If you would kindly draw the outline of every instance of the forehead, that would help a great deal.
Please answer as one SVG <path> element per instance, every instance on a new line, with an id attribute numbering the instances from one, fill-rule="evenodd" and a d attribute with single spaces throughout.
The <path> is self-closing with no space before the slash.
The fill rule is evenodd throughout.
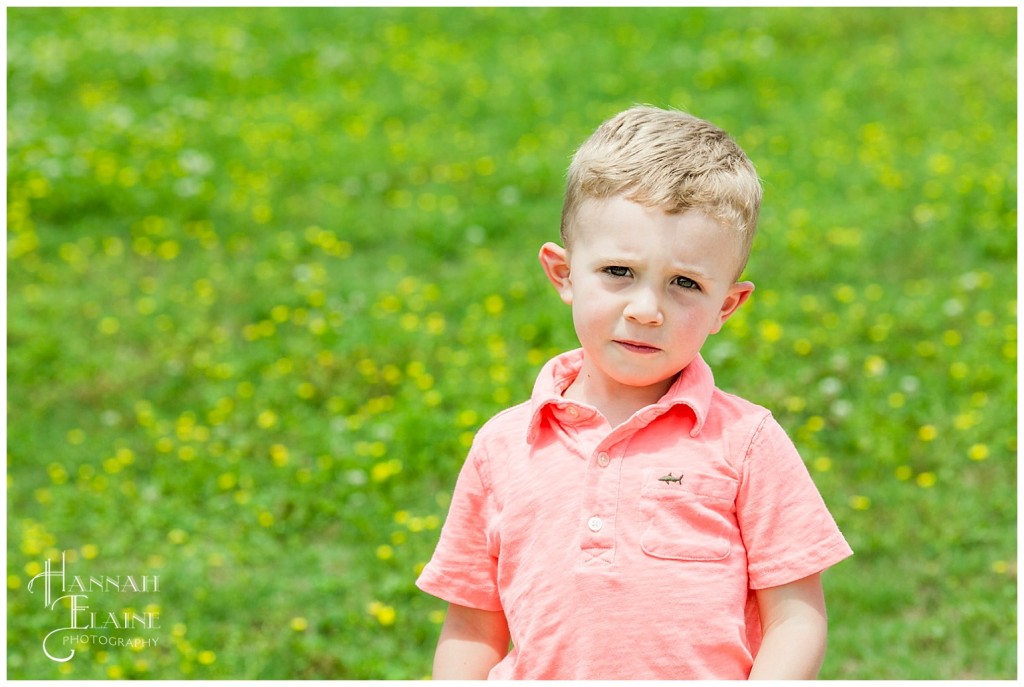
<path id="1" fill-rule="evenodd" d="M 743 243 L 740 234 L 696 208 L 679 213 L 669 213 L 659 208 L 644 206 L 620 197 L 607 199 L 587 199 L 581 203 L 572 232 L 572 246 L 588 253 L 641 254 L 647 252 L 653 257 L 684 259 L 689 262 L 707 262 L 711 266 L 734 270 L 738 265 Z"/>

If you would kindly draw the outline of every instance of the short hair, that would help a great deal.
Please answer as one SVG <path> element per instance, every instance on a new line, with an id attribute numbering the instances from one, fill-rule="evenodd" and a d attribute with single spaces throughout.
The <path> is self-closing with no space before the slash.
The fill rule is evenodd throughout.
<path id="1" fill-rule="evenodd" d="M 569 167 L 561 223 L 561 239 L 568 248 L 577 211 L 585 199 L 600 200 L 620 196 L 647 207 L 658 207 L 669 213 L 679 213 L 695 207 L 742 235 L 739 275 L 745 266 L 756 229 L 762 195 L 762 187 L 753 164 L 735 141 L 724 131 L 711 123 L 680 111 L 637 105 L 605 121 L 577 150 Z"/>

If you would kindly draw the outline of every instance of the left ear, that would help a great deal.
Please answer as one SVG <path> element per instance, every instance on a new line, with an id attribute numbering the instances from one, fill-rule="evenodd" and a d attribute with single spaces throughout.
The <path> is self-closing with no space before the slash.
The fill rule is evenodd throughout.
<path id="1" fill-rule="evenodd" d="M 724 324 L 749 298 L 755 289 L 755 285 L 751 282 L 746 281 L 735 283 L 730 287 L 719 311 L 717 321 L 711 332 L 712 333 L 718 333 Z"/>

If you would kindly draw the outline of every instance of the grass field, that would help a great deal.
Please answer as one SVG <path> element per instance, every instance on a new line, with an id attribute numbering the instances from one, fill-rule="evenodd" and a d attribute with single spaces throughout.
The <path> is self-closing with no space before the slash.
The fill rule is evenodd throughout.
<path id="1" fill-rule="evenodd" d="M 492 413 L 526 397 L 543 361 L 575 344 L 569 317 L 534 261 L 541 242 L 556 239 L 564 170 L 574 148 L 602 120 L 636 102 L 686 109 L 731 131 L 756 164 L 767 187 L 760 232 L 746 275 L 759 286 L 752 300 L 705 349 L 721 387 L 772 408 L 797 444 L 856 555 L 825 575 L 832 631 L 823 678 L 1015 678 L 1017 674 L 1016 9 L 90 9 L 8 8 L 7 353 L 7 663 L 9 678 L 419 678 L 427 676 L 444 604 L 417 591 L 412 581 L 431 553 L 472 433 Z M 158 591 L 88 589 L 90 611 L 131 625 L 59 632 L 48 646 L 60 663 L 43 654 L 43 636 L 70 623 L 67 599 L 48 610 L 36 577 L 63 552 L 65 576 L 159 578 Z"/>

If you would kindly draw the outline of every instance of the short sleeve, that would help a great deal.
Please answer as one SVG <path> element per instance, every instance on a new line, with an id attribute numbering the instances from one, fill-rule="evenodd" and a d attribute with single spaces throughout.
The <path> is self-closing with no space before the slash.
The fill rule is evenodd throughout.
<path id="1" fill-rule="evenodd" d="M 432 557 L 415 583 L 422 591 L 452 603 L 477 609 L 493 611 L 502 610 L 497 588 L 497 557 L 489 537 L 495 514 L 493 495 L 483 472 L 487 466 L 480 461 L 475 445 L 460 471 L 447 517 L 441 531 L 439 541 Z"/>
<path id="2" fill-rule="evenodd" d="M 760 589 L 787 584 L 822 571 L 848 557 L 853 553 L 827 508 L 808 471 L 791 440 L 773 417 L 768 414 L 755 433 L 749 445 L 743 467 L 741 484 L 737 496 L 737 519 L 747 553 L 749 585 L 753 589 Z"/>

